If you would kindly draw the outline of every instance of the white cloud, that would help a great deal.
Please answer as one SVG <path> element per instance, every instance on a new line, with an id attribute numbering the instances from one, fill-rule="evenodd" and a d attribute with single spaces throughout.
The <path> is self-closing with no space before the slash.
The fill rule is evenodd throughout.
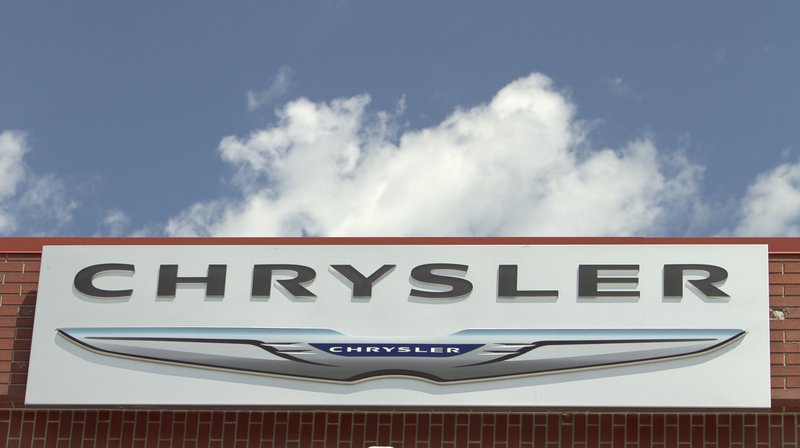
<path id="1" fill-rule="evenodd" d="M 23 163 L 23 159 L 24 155 L 28 150 L 25 140 L 25 135 L 19 132 L 10 131 L 0 132 L 0 173 L 4 173 L 0 178 L 0 198 L 5 198 L 14 195 L 18 185 L 25 176 L 25 167 Z"/>
<path id="2" fill-rule="evenodd" d="M 26 168 L 23 161 L 24 154 L 28 151 L 24 134 L 13 131 L 5 131 L 0 134 L 0 173 L 4 173 L 0 178 L 0 234 L 6 234 L 13 231 L 16 227 L 16 221 L 13 200 L 20 184 L 25 177 Z"/>
<path id="3" fill-rule="evenodd" d="M 626 98 L 635 102 L 638 102 L 642 100 L 642 95 L 635 92 L 628 81 L 624 77 L 618 76 L 620 77 L 615 77 L 608 80 L 608 88 L 615 97 Z"/>
<path id="4" fill-rule="evenodd" d="M 125 230 L 130 220 L 127 214 L 121 210 L 117 209 L 114 209 L 107 212 L 103 219 L 101 221 L 102 226 L 106 231 L 97 234 L 94 236 L 122 236 L 125 234 Z"/>
<path id="5" fill-rule="evenodd" d="M 249 90 L 246 94 L 247 102 L 249 110 L 254 110 L 266 105 L 273 103 L 279 98 L 288 92 L 292 85 L 293 70 L 287 66 L 283 66 L 279 68 L 277 75 L 272 80 L 270 85 L 265 89 L 258 91 Z"/>
<path id="6" fill-rule="evenodd" d="M 17 131 L 0 131 L 0 173 L 4 173 L 0 178 L 0 234 L 11 234 L 24 224 L 27 235 L 53 231 L 71 221 L 73 212 L 78 204 L 66 197 L 64 184 L 57 176 L 33 173 L 24 162 L 24 156 L 29 150 L 25 134 Z"/>
<path id="7" fill-rule="evenodd" d="M 674 213 L 678 210 L 689 211 L 695 205 L 702 169 L 678 154 L 660 154 L 651 138 L 642 137 L 616 149 L 591 149 L 582 124 L 574 119 L 575 108 L 544 75 L 533 74 L 504 86 L 489 103 L 457 110 L 437 126 L 398 133 L 397 118 L 389 112 L 367 113 L 370 96 L 362 95 L 323 103 L 298 98 L 279 109 L 277 122 L 246 137 L 227 136 L 218 147 L 223 160 L 237 168 L 234 180 L 240 188 L 240 196 L 196 203 L 169 221 L 165 231 L 170 235 L 326 235 L 435 235 L 627 235 L 661 233 L 676 219 L 691 219 L 691 213 Z"/>
<path id="8" fill-rule="evenodd" d="M 742 236 L 795 236 L 800 235 L 800 161 L 796 163 L 784 163 L 773 169 L 760 175 L 756 179 L 749 187 L 741 204 L 741 220 L 733 233 Z"/>
<path id="9" fill-rule="evenodd" d="M 30 174 L 25 185 L 25 190 L 19 198 L 18 209 L 25 218 L 34 218 L 39 223 L 58 228 L 70 222 L 74 211 L 78 205 L 76 201 L 67 198 L 65 183 L 58 177 L 51 174 Z"/>

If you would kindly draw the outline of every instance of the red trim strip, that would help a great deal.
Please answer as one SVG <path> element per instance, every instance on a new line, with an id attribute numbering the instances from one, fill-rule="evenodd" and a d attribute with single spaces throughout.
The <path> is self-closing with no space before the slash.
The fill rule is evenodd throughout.
<path id="1" fill-rule="evenodd" d="M 275 238 L 253 237 L 201 238 L 104 238 L 82 237 L 13 237 L 0 239 L 0 253 L 41 253 L 43 246 L 50 245 L 634 245 L 683 245 L 706 244 L 767 244 L 771 254 L 800 254 L 800 238 L 732 238 L 728 237 L 684 238 L 649 237 L 333 237 L 329 238 L 309 237 L 289 237 Z"/>

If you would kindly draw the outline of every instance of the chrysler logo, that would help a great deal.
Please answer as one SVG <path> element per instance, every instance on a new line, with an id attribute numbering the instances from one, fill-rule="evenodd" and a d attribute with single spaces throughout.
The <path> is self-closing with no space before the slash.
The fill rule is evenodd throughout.
<path id="1" fill-rule="evenodd" d="M 145 361 L 164 362 L 193 367 L 223 369 L 238 372 L 264 374 L 300 379 L 349 383 L 373 378 L 403 376 L 441 383 L 482 380 L 669 360 L 680 357 L 705 354 L 738 340 L 747 333 L 741 329 L 571 329 L 538 330 L 522 329 L 471 329 L 436 338 L 404 338 L 358 337 L 327 329 L 269 328 L 154 328 L 93 328 L 61 328 L 57 330 L 60 335 L 88 350 Z"/>

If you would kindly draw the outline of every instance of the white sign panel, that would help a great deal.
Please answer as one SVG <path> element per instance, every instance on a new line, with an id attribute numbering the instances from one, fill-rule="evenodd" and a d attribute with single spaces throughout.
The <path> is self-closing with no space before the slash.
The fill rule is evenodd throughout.
<path id="1" fill-rule="evenodd" d="M 573 246 L 381 245 L 165 246 L 51 246 L 44 249 L 26 399 L 28 405 L 286 405 L 720 407 L 770 407 L 767 248 L 761 245 Z"/>

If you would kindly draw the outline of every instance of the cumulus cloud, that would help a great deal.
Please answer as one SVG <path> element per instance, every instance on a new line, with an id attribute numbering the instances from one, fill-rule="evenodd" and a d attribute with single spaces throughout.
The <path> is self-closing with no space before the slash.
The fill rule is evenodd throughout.
<path id="1" fill-rule="evenodd" d="M 30 150 L 25 134 L 17 131 L 0 131 L 0 173 L 4 173 L 0 178 L 0 235 L 12 234 L 24 224 L 26 234 L 33 234 L 51 232 L 60 228 L 72 220 L 72 213 L 78 204 L 66 197 L 64 184 L 59 178 L 53 175 L 33 173 L 24 162 L 24 156 Z"/>
<path id="2" fill-rule="evenodd" d="M 102 232 L 96 234 L 95 236 L 124 236 L 126 228 L 128 225 L 130 220 L 127 214 L 121 210 L 117 209 L 112 209 L 105 214 L 100 223 L 103 230 Z"/>
<path id="3" fill-rule="evenodd" d="M 25 136 L 21 133 L 9 131 L 0 133 L 0 170 L 3 174 L 0 178 L 0 198 L 6 198 L 15 194 L 18 185 L 24 177 L 25 173 L 23 162 L 23 156 L 28 150 L 25 140 Z"/>
<path id="4" fill-rule="evenodd" d="M 277 75 L 273 78 L 269 86 L 262 90 L 257 91 L 249 90 L 246 94 L 248 109 L 254 110 L 266 105 L 274 103 L 277 99 L 284 95 L 288 92 L 292 85 L 293 70 L 287 66 L 282 66 L 278 71 Z"/>
<path id="5" fill-rule="evenodd" d="M 169 235 L 317 235 L 321 236 L 406 235 L 637 235 L 663 232 L 676 219 L 689 219 L 690 213 L 673 213 L 694 208 L 703 170 L 678 153 L 658 151 L 654 140 L 644 135 L 618 148 L 592 148 L 583 125 L 575 119 L 575 106 L 543 75 L 533 74 L 504 86 L 488 103 L 457 110 L 435 127 L 399 132 L 398 119 L 392 112 L 368 113 L 369 95 L 362 95 L 325 102 L 297 99 L 278 109 L 276 122 L 245 137 L 229 136 L 222 139 L 218 149 L 222 159 L 234 167 L 240 196 L 196 203 L 169 221 L 165 229 Z"/>
<path id="6" fill-rule="evenodd" d="M 734 233 L 741 236 L 793 236 L 800 235 L 800 161 L 793 163 L 784 163 L 769 171 L 761 174 L 756 179 L 749 187 L 741 204 L 741 219 Z"/>
<path id="7" fill-rule="evenodd" d="M 23 158 L 28 149 L 24 134 L 12 131 L 0 132 L 0 173 L 4 173 L 0 178 L 0 234 L 6 234 L 13 231 L 16 227 L 16 218 L 14 213 L 15 203 L 14 198 L 20 185 L 26 177 L 26 167 Z"/>

